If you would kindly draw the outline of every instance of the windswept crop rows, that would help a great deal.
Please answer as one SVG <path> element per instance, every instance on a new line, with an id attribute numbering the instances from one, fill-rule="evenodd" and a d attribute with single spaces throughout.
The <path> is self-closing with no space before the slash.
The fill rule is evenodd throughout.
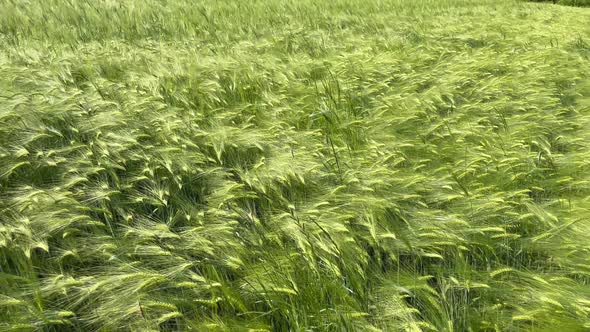
<path id="1" fill-rule="evenodd" d="M 590 322 L 590 11 L 586 9 L 498 0 L 277 1 L 269 0 L 246 3 L 227 1 L 46 1 L 34 4 L 21 0 L 0 2 L 0 331 L 588 331 Z"/>

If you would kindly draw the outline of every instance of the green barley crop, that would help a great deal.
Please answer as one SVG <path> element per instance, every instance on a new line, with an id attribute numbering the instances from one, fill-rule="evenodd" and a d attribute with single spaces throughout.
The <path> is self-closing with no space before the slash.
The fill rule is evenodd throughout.
<path id="1" fill-rule="evenodd" d="M 589 9 L 513 0 L 384 0 L 286 1 L 86 0 L 0 1 L 0 331 L 586 331 L 590 329 L 590 15 Z"/>

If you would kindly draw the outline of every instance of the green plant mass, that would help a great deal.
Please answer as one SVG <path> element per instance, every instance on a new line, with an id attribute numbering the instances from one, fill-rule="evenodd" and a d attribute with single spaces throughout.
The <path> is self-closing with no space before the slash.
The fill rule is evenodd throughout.
<path id="1" fill-rule="evenodd" d="M 555 4 L 564 5 L 576 6 L 585 7 L 589 7 L 590 5 L 590 0 L 530 0 L 528 1 L 539 2 L 550 2 Z"/>
<path id="2" fill-rule="evenodd" d="M 4 0 L 0 2 L 0 331 L 412 331 L 486 331 L 579 332 L 590 330 L 590 8 L 516 0 L 249 0 L 95 0 Z"/>

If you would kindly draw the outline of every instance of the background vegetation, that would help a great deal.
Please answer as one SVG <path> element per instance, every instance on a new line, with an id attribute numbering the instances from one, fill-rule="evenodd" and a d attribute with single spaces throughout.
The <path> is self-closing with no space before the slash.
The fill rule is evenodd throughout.
<path id="1" fill-rule="evenodd" d="M 256 1 L 179 1 L 150 0 L 48 1 L 7 0 L 0 2 L 0 331 L 588 331 L 590 327 L 590 10 L 511 0 Z"/>
<path id="2" fill-rule="evenodd" d="M 550 2 L 555 4 L 564 5 L 576 6 L 585 7 L 590 6 L 590 0 L 532 0 L 530 1 L 539 2 Z"/>

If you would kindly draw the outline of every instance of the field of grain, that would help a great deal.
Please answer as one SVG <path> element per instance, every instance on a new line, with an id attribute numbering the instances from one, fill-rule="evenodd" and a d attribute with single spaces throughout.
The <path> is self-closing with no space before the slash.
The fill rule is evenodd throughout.
<path id="1" fill-rule="evenodd" d="M 496 331 L 573 332 L 590 330 L 590 9 L 513 0 L 249 0 L 95 0 L 0 0 L 0 331 Z"/>

